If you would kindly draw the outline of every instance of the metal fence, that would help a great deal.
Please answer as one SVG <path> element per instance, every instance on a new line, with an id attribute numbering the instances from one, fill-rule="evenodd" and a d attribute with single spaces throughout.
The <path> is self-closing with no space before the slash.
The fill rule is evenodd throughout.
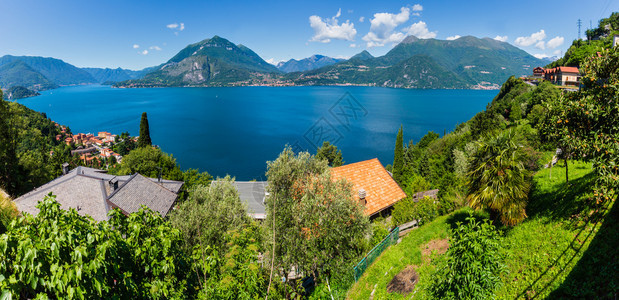
<path id="1" fill-rule="evenodd" d="M 392 230 L 390 234 L 388 235 L 378 244 L 371 250 L 366 255 L 354 268 L 354 278 L 356 282 L 359 279 L 365 271 L 373 262 L 385 249 L 391 245 L 396 244 L 399 237 L 399 227 L 397 227 Z"/>

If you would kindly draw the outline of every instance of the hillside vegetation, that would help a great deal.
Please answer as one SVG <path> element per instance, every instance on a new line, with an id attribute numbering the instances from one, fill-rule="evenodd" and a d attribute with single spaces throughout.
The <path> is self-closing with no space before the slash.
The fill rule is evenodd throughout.
<path id="1" fill-rule="evenodd" d="M 536 87 L 528 86 L 518 79 L 510 78 L 486 110 L 443 137 L 431 132 L 415 144 L 411 142 L 404 150 L 404 166 L 393 165 L 394 175 L 402 172 L 400 181 L 408 193 L 435 187 L 442 189 L 437 206 L 440 213 L 446 213 L 462 205 L 468 205 L 489 213 L 486 218 L 492 220 L 500 237 L 496 243 L 489 238 L 473 239 L 474 235 L 462 234 L 464 223 L 432 233 L 437 237 L 448 236 L 450 245 L 465 237 L 470 238 L 468 246 L 447 250 L 446 254 L 432 256 L 423 261 L 418 254 L 404 255 L 400 261 L 392 261 L 392 257 L 402 257 L 401 251 L 416 252 L 394 246 L 383 255 L 350 290 L 348 296 L 354 299 L 365 299 L 370 295 L 387 299 L 419 298 L 448 299 L 469 298 L 482 299 L 491 296 L 501 299 L 532 298 L 615 298 L 618 292 L 616 250 L 619 245 L 617 225 L 616 192 L 619 180 L 617 161 L 619 150 L 619 125 L 615 116 L 619 111 L 617 87 L 619 80 L 619 47 L 604 49 L 580 63 L 584 71 L 581 90 L 574 92 L 561 92 L 546 82 Z M 419 276 L 412 294 L 389 291 L 388 284 L 398 274 L 412 265 Z M 400 202 L 394 209 L 392 223 L 396 225 L 420 217 L 400 212 L 427 210 L 421 202 Z M 427 222 L 401 241 L 405 247 L 418 247 L 427 241 L 410 243 L 418 235 L 425 236 L 425 226 L 431 228 L 442 227 L 445 217 L 429 223 L 431 214 L 423 217 Z M 479 252 L 478 245 L 499 245 L 496 260 L 503 265 L 491 271 L 483 261 L 490 252 Z M 457 210 L 446 218 L 460 219 L 461 211 Z M 453 282 L 462 283 L 445 288 Z M 478 257 L 470 262 L 466 257 Z"/>
<path id="2" fill-rule="evenodd" d="M 617 262 L 614 258 L 615 249 L 619 248 L 618 214 L 612 203 L 602 208 L 599 215 L 589 218 L 596 208 L 590 206 L 593 174 L 590 164 L 569 160 L 570 168 L 569 173 L 571 184 L 565 182 L 565 168 L 559 165 L 538 172 L 533 180 L 535 186 L 529 199 L 528 218 L 521 224 L 512 228 L 505 228 L 500 241 L 506 271 L 501 277 L 501 286 L 496 292 L 497 299 L 531 298 L 535 296 L 541 298 L 591 298 L 612 296 L 617 293 Z M 400 244 L 393 246 L 380 257 L 352 287 L 348 294 L 350 299 L 368 299 L 372 291 L 375 299 L 409 299 L 410 295 L 387 292 L 387 285 L 395 275 L 409 265 L 415 265 L 419 278 L 413 299 L 429 299 L 428 290 L 432 274 L 437 268 L 438 254 L 425 250 L 428 242 L 449 238 L 448 230 L 458 220 L 463 220 L 467 214 L 466 210 L 459 210 L 419 228 L 404 238 Z"/>

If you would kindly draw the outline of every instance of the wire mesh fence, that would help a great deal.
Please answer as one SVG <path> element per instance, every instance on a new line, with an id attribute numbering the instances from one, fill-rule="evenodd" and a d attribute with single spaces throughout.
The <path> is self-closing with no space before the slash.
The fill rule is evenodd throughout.
<path id="1" fill-rule="evenodd" d="M 366 255 L 358 264 L 354 266 L 354 277 L 356 282 L 362 275 L 365 271 L 372 263 L 385 249 L 391 245 L 396 244 L 399 237 L 399 227 L 397 227 L 392 230 L 390 234 L 386 236 L 383 240 L 372 249 Z"/>

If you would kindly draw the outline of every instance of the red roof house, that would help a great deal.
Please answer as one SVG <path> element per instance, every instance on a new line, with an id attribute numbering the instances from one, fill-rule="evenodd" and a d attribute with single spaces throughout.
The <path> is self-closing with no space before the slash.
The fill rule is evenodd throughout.
<path id="1" fill-rule="evenodd" d="M 365 213 L 370 217 L 391 207 L 397 202 L 405 198 L 405 193 L 386 170 L 377 158 L 372 159 L 342 166 L 331 169 L 331 175 L 334 180 L 338 180 L 342 178 L 353 184 L 354 198 L 365 204 Z"/>

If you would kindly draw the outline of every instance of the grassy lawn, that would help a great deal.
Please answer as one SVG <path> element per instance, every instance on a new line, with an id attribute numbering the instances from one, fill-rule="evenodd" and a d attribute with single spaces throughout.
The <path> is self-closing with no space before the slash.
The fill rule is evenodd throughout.
<path id="1" fill-rule="evenodd" d="M 530 202 L 527 208 L 528 219 L 516 227 L 506 230 L 502 249 L 507 256 L 505 261 L 509 272 L 503 276 L 503 285 L 497 292 L 497 299 L 534 298 L 597 297 L 604 296 L 607 289 L 599 284 L 616 284 L 616 261 L 585 262 L 600 257 L 616 258 L 609 243 L 617 244 L 616 213 L 610 213 L 610 206 L 604 214 L 606 218 L 589 218 L 592 208 L 591 199 L 594 180 L 590 164 L 569 161 L 569 184 L 566 184 L 564 161 L 561 161 L 551 169 L 540 170 L 534 177 L 535 186 L 530 197 Z M 606 246 L 590 248 L 592 244 L 598 245 L 601 239 Z M 612 268 L 606 272 L 597 272 L 608 266 Z M 617 291 L 617 287 L 608 286 L 609 290 Z M 607 236 L 614 236 L 614 240 L 607 240 Z M 591 274 L 583 278 L 579 275 Z M 574 281 L 579 278 L 579 282 Z"/>
<path id="2" fill-rule="evenodd" d="M 502 286 L 495 292 L 498 299 L 537 298 L 584 298 L 613 297 L 618 291 L 617 251 L 619 238 L 617 223 L 617 209 L 611 205 L 602 210 L 599 218 L 589 217 L 594 210 L 590 198 L 594 181 L 591 165 L 575 161 L 569 161 L 569 184 L 566 184 L 564 161 L 561 161 L 551 169 L 540 170 L 534 177 L 534 186 L 527 209 L 528 218 L 522 223 L 512 228 L 503 228 L 502 252 L 505 256 L 507 271 L 502 277 Z M 467 215 L 466 210 L 460 210 L 436 220 L 412 232 L 398 244 L 385 251 L 348 292 L 348 299 L 368 299 L 374 290 L 374 299 L 425 299 L 429 276 L 436 269 L 429 258 L 422 258 L 422 247 L 430 241 L 447 237 L 449 228 Z M 406 296 L 387 293 L 386 287 L 391 279 L 408 265 L 415 265 L 420 278 L 414 292 Z"/>
<path id="3" fill-rule="evenodd" d="M 396 293 L 392 294 L 387 293 L 387 285 L 393 277 L 409 265 L 417 266 L 416 270 L 420 278 L 415 290 L 416 290 L 414 297 L 418 299 L 424 299 L 424 287 L 427 283 L 430 274 L 434 271 L 434 267 L 431 263 L 429 259 L 422 258 L 422 249 L 429 241 L 447 238 L 448 229 L 455 221 L 455 216 L 462 218 L 467 215 L 467 208 L 450 215 L 440 217 L 433 221 L 411 232 L 402 239 L 401 243 L 390 247 L 369 267 L 359 280 L 351 288 L 348 293 L 347 298 L 352 299 L 369 299 L 373 292 L 374 299 L 408 299 L 412 295 L 404 296 Z"/>

